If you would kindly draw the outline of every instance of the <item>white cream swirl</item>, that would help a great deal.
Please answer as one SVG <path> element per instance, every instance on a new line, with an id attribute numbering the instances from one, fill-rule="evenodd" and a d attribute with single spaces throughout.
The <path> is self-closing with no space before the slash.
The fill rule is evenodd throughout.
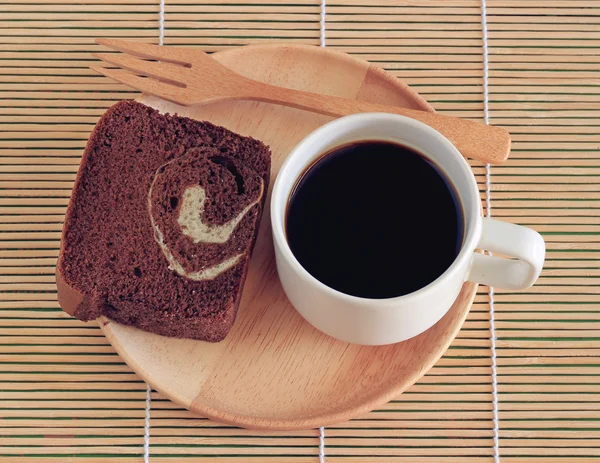
<path id="1" fill-rule="evenodd" d="M 262 178 L 260 192 L 257 199 L 245 207 L 236 217 L 221 225 L 212 225 L 204 223 L 202 219 L 204 213 L 206 198 L 206 191 L 202 186 L 198 185 L 191 186 L 185 189 L 182 195 L 182 203 L 179 209 L 179 215 L 177 221 L 183 234 L 191 238 L 196 243 L 226 243 L 237 226 L 248 212 L 254 206 L 262 199 L 264 184 Z M 164 241 L 164 236 L 155 221 L 152 212 L 152 192 L 158 175 L 155 175 L 147 197 L 149 215 L 154 232 L 154 238 L 169 264 L 169 268 L 181 276 L 196 281 L 208 280 L 213 279 L 225 271 L 237 264 L 245 253 L 241 253 L 230 257 L 223 261 L 213 265 L 205 267 L 198 271 L 188 273 L 172 253 Z"/>

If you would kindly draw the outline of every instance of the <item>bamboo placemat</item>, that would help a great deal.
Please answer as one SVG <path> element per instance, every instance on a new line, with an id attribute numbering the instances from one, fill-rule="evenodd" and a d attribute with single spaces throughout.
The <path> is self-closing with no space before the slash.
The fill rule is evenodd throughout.
<path id="1" fill-rule="evenodd" d="M 97 327 L 68 318 L 58 309 L 53 274 L 63 216 L 83 147 L 98 116 L 114 102 L 137 94 L 90 71 L 95 37 L 129 37 L 157 43 L 159 0 L 0 0 L 0 326 L 0 462 L 143 462 L 146 386 L 117 356 Z M 600 213 L 600 0 L 488 0 L 490 122 L 508 127 L 515 137 L 511 161 L 491 170 L 492 215 L 533 227 L 544 234 L 548 248 L 547 265 L 537 285 L 527 292 L 496 291 L 495 302 L 498 367 L 500 460 L 514 463 L 600 461 Z M 463 330 L 445 356 L 418 384 L 383 408 L 353 421 L 325 429 L 327 462 L 494 462 L 489 290 L 482 288 Z M 481 0 L 327 0 L 326 45 L 376 62 L 418 90 L 441 112 L 473 118 L 483 118 Z M 194 45 L 209 51 L 250 43 L 284 41 L 319 45 L 321 0 L 166 0 L 165 44 Z M 226 427 L 194 416 L 152 393 L 150 462 L 318 462 L 318 431 L 266 433 Z M 474 165 L 485 198 L 485 168 Z"/>

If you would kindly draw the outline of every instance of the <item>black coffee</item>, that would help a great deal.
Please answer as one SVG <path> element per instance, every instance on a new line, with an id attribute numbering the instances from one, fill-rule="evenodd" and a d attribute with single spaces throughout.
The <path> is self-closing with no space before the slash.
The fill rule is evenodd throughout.
<path id="1" fill-rule="evenodd" d="M 306 270 L 325 285 L 347 294 L 367 298 L 388 298 L 404 295 L 422 288 L 435 280 L 446 271 L 456 258 L 462 245 L 464 224 L 463 215 L 454 187 L 438 167 L 421 154 L 407 147 L 390 142 L 366 141 L 339 147 L 324 155 L 306 170 L 297 183 L 289 199 L 286 221 L 287 238 L 293 254 Z"/>

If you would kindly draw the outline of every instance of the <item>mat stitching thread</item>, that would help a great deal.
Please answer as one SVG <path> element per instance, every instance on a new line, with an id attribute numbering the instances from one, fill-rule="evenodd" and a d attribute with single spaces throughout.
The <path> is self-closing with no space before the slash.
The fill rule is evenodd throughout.
<path id="1" fill-rule="evenodd" d="M 144 463 L 149 463 L 150 455 L 150 422 L 151 400 L 151 392 L 152 390 L 149 384 L 146 383 L 146 391 L 145 414 L 144 437 Z"/>
<path id="2" fill-rule="evenodd" d="M 320 426 L 319 431 L 319 463 L 325 463 L 325 428 Z"/>
<path id="3" fill-rule="evenodd" d="M 144 463 L 150 463 L 150 423 L 151 401 L 151 394 L 152 390 L 149 384 L 146 383 L 145 419 L 144 424 Z M 165 19 L 165 0 L 160 0 L 159 11 L 159 45 L 164 45 Z"/>
<path id="4" fill-rule="evenodd" d="M 494 294 L 494 288 L 490 285 L 488 288 L 490 312 L 490 327 L 491 349 L 492 375 L 493 422 L 493 440 L 494 462 L 500 463 L 499 446 L 499 415 L 498 410 L 499 406 L 497 376 L 496 336 L 495 331 L 495 317 Z M 486 0 L 481 0 L 481 18 L 483 38 L 483 86 L 484 108 L 484 122 L 489 125 L 489 57 L 488 38 L 487 15 L 487 7 Z M 485 176 L 486 182 L 486 217 L 490 218 L 492 216 L 491 209 L 491 168 L 490 164 L 486 164 Z"/>
<path id="5" fill-rule="evenodd" d="M 326 0 L 321 0 L 320 13 L 320 46 L 325 48 L 326 44 Z"/>
<path id="6" fill-rule="evenodd" d="M 164 40 L 164 36 L 165 8 L 165 0 L 160 0 L 159 19 L 159 45 L 163 45 Z"/>
<path id="7" fill-rule="evenodd" d="M 326 47 L 326 0 L 321 0 L 320 17 L 320 47 Z M 325 463 L 325 428 L 320 426 L 319 431 L 319 463 Z"/>

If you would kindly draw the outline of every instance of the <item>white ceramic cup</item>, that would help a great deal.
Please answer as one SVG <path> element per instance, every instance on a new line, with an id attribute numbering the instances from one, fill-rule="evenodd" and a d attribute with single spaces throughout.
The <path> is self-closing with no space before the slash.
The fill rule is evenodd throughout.
<path id="1" fill-rule="evenodd" d="M 470 166 L 451 142 L 434 129 L 418 121 L 402 116 L 384 113 L 364 113 L 336 119 L 311 133 L 294 148 L 281 168 L 273 187 L 271 203 L 271 219 L 278 274 L 288 298 L 301 315 L 314 326 L 329 335 L 347 342 L 369 345 L 390 344 L 408 339 L 428 329 L 444 316 L 456 299 L 464 282 L 469 281 L 507 289 L 525 289 L 536 281 L 542 269 L 545 253 L 545 244 L 542 237 L 531 229 L 481 216 L 480 192 Z M 323 284 L 306 271 L 294 256 L 287 242 L 285 230 L 285 216 L 289 197 L 298 179 L 308 167 L 322 155 L 335 147 L 360 140 L 376 140 L 397 142 L 421 152 L 441 168 L 456 188 L 465 216 L 465 233 L 461 250 L 452 265 L 437 279 L 421 289 L 406 295 L 385 299 L 368 299 L 345 294 Z M 489 251 L 513 258 L 506 258 L 483 254 L 475 250 Z"/>

